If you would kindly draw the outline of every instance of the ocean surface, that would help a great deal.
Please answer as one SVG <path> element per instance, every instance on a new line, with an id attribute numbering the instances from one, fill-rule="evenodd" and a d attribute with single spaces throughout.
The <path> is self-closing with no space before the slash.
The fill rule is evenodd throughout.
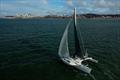
<path id="1" fill-rule="evenodd" d="M 11 20 L 7 19 L 0 19 L 0 80 L 93 80 L 90 76 L 78 70 L 63 63 L 60 59 L 58 55 L 58 50 L 60 41 L 66 26 L 69 20 L 67 19 L 15 19 Z M 84 43 L 85 48 L 87 48 L 89 55 L 98 60 L 99 60 L 99 64 L 89 63 L 89 66 L 93 69 L 92 72 L 95 78 L 95 80 L 120 80 L 120 19 L 80 19 L 82 20 L 78 20 L 78 25 L 80 28 Z M 71 43 L 69 46 L 71 52 L 74 52 L 74 48 L 74 44 L 70 34 L 69 39 L 70 37 L 69 42 Z M 70 33 L 71 34 L 72 33 L 72 29 L 71 28 Z"/>

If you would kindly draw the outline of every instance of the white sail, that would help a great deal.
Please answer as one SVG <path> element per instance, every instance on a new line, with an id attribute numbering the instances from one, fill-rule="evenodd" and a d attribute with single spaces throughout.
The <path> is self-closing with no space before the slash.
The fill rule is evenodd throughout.
<path id="1" fill-rule="evenodd" d="M 65 30 L 61 40 L 58 53 L 61 58 L 69 58 L 70 57 L 69 53 L 68 42 L 68 31 L 70 24 L 72 20 L 70 20 Z"/>

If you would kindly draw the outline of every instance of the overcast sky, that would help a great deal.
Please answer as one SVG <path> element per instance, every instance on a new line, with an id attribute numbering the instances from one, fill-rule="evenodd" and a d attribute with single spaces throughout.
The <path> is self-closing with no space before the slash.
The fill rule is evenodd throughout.
<path id="1" fill-rule="evenodd" d="M 11 15 L 22 14 L 27 13 L 31 13 L 33 15 L 39 15 L 43 16 L 49 14 L 70 14 L 75 6 L 77 8 L 77 12 L 80 13 L 90 13 L 107 14 L 120 14 L 120 0 L 0 0 L 0 16 Z"/>

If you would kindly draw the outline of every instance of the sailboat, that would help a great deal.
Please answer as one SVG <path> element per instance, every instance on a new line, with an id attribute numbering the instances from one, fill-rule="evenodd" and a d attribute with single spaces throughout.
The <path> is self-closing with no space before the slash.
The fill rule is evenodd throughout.
<path id="1" fill-rule="evenodd" d="M 92 69 L 89 67 L 88 68 L 88 64 L 84 64 L 84 61 L 89 61 L 93 62 L 98 63 L 98 61 L 94 59 L 93 58 L 88 56 L 87 49 L 86 50 L 83 54 L 82 48 L 82 44 L 81 46 L 80 43 L 81 34 L 79 38 L 78 34 L 79 36 L 78 31 L 77 25 L 76 12 L 76 8 L 74 8 L 74 16 L 72 20 L 69 21 L 68 25 L 67 25 L 61 40 L 59 47 L 58 54 L 61 60 L 66 64 L 70 66 L 72 66 L 86 73 L 90 74 Z M 74 27 L 73 25 L 74 29 L 74 33 L 75 47 L 75 52 L 72 57 L 71 55 L 70 57 L 70 54 L 68 44 L 68 35 L 70 24 L 72 21 L 73 19 L 74 22 Z"/>

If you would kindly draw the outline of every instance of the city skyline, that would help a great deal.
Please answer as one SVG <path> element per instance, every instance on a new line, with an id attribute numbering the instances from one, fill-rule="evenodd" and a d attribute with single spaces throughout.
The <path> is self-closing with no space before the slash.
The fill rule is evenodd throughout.
<path id="1" fill-rule="evenodd" d="M 115 0 L 117 1 L 111 0 L 1 0 L 0 3 L 0 16 L 12 15 L 21 14 L 30 13 L 35 16 L 44 16 L 50 14 L 58 14 L 56 15 L 66 14 L 68 15 L 72 13 L 73 8 L 75 7 L 77 8 L 77 12 L 81 14 L 88 13 L 106 14 L 120 14 L 120 0 Z"/>

